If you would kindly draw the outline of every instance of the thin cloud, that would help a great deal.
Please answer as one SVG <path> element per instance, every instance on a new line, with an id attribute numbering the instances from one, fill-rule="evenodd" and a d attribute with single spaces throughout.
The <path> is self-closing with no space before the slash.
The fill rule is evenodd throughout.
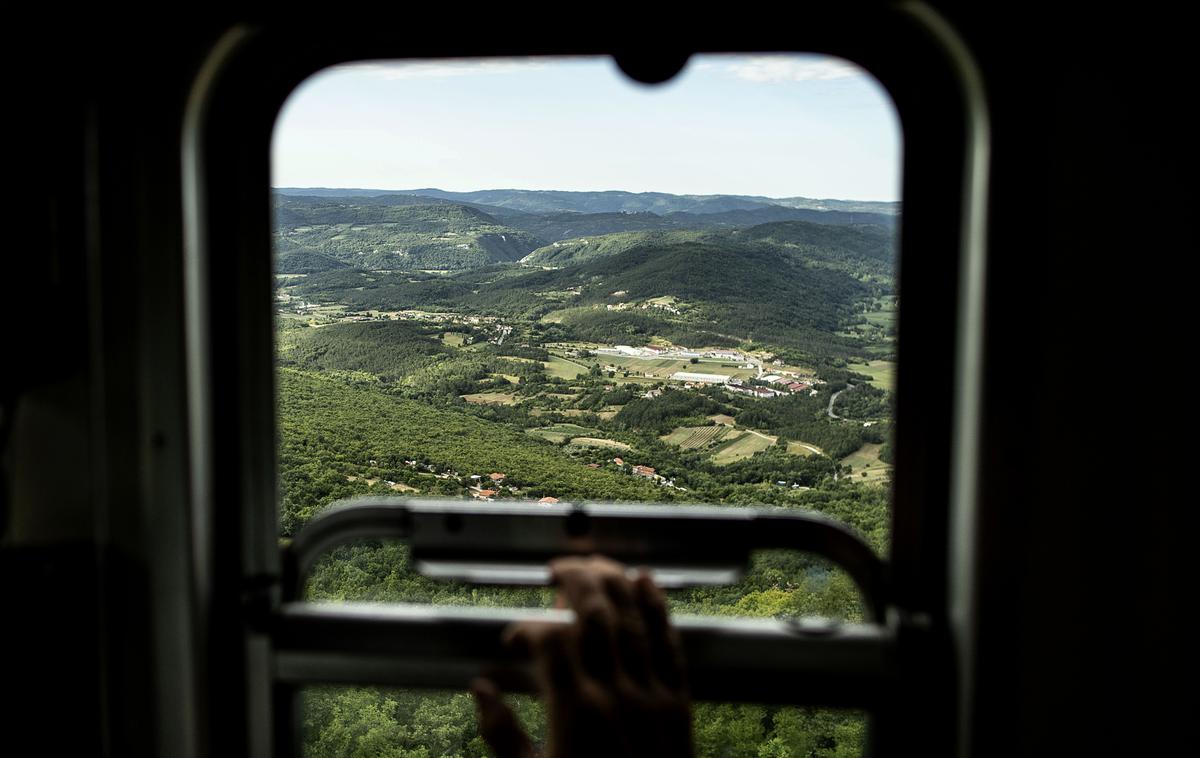
<path id="1" fill-rule="evenodd" d="M 455 59 L 368 63 L 356 63 L 336 67 L 337 71 L 360 73 L 377 79 L 388 80 L 400 80 L 422 78 L 441 78 L 474 75 L 488 75 L 524 72 L 545 67 L 545 62 L 531 57 L 519 58 L 493 59 Z"/>
<path id="2" fill-rule="evenodd" d="M 782 56 L 756 56 L 728 65 L 727 70 L 737 78 L 757 83 L 774 83 L 812 81 L 828 81 L 847 78 L 866 76 L 866 72 L 861 68 L 843 60 L 830 58 L 805 58 Z"/>

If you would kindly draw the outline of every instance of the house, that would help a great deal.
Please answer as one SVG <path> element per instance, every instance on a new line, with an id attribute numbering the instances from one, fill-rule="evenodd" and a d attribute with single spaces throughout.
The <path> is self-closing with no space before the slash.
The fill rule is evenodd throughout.
<path id="1" fill-rule="evenodd" d="M 545 496 L 547 497 L 540 498 L 537 502 L 541 504 L 555 504 L 559 502 L 559 499 L 551 496 Z"/>
<path id="2" fill-rule="evenodd" d="M 489 474 L 489 479 L 493 482 L 498 483 L 503 481 L 506 477 L 505 473 L 494 472 Z"/>
<path id="3" fill-rule="evenodd" d="M 745 359 L 742 353 L 738 352 L 719 350 L 715 350 L 707 353 L 708 356 L 715 358 L 733 360 L 731 361 L 741 362 Z"/>
<path id="4" fill-rule="evenodd" d="M 624 462 L 622 458 L 620 457 L 616 457 L 611 461 L 615 464 L 619 466 L 623 466 Z"/>
<path id="5" fill-rule="evenodd" d="M 487 500 L 492 498 L 497 494 L 497 490 L 487 489 L 477 489 L 479 490 L 472 489 L 471 492 L 474 498 Z"/>
<path id="6" fill-rule="evenodd" d="M 652 467 L 641 465 L 635 465 L 632 470 L 635 475 L 637 475 L 649 478 L 654 478 L 656 474 L 656 469 Z"/>

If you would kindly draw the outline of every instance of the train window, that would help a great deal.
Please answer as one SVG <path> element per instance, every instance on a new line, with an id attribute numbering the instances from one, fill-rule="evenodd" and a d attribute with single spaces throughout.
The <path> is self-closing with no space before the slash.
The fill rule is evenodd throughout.
<path id="1" fill-rule="evenodd" d="M 825 514 L 884 557 L 889 545 L 894 380 L 896 376 L 901 135 L 893 104 L 876 79 L 846 60 L 818 55 L 697 55 L 667 84 L 639 85 L 605 57 L 376 62 L 335 66 L 302 83 L 283 107 L 273 141 L 272 186 L 281 538 L 290 539 L 336 502 L 367 498 L 441 498 L 512 511 L 588 502 L 772 506 Z M 431 755 L 477 754 L 482 748 L 463 694 L 338 687 L 304 690 L 302 743 L 307 755 L 359 755 L 387 748 Z M 670 596 L 677 613 L 862 622 L 867 613 L 851 575 L 816 555 L 756 551 L 747 573 L 729 582 L 692 572 Z M 327 550 L 306 572 L 301 599 L 533 607 L 549 604 L 549 590 L 478 586 L 419 574 L 408 545 L 371 539 Z M 862 712 L 706 703 L 696 706 L 700 754 L 856 754 L 864 747 Z"/>
<path id="2" fill-rule="evenodd" d="M 597 551 L 648 567 L 672 590 L 694 694 L 707 710 L 702 727 L 713 753 L 743 748 L 758 754 L 858 751 L 866 739 L 872 752 L 949 754 L 962 721 L 955 712 L 971 642 L 970 549 L 988 130 L 978 77 L 954 32 L 924 5 L 813 12 L 807 23 L 694 40 L 693 49 L 749 53 L 680 55 L 654 44 L 610 45 L 584 33 L 571 44 L 535 36 L 399 40 L 390 28 L 230 28 L 197 74 L 183 130 L 190 473 L 196 606 L 208 653 L 221 659 L 193 692 L 215 752 L 351 754 L 363 733 L 400 735 L 435 711 L 457 714 L 455 696 L 413 693 L 460 691 L 483 666 L 500 672 L 509 691 L 530 691 L 528 663 L 498 647 L 501 629 L 528 614 L 567 619 L 545 605 L 545 559 L 566 552 Z M 401 749 L 471 753 L 470 725 Z M 355 702 L 380 718 L 328 720 Z M 778 54 L 803 48 L 844 58 Z M 445 59 L 468 54 L 535 57 Z"/>

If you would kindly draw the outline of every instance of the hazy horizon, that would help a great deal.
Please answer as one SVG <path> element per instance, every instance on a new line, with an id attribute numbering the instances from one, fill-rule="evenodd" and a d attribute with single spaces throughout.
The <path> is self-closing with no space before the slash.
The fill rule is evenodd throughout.
<path id="1" fill-rule="evenodd" d="M 456 193 L 508 188 L 529 191 L 660 193 L 691 196 L 724 195 L 889 202 L 900 200 L 901 136 L 894 105 L 880 84 L 863 70 L 841 59 L 814 55 L 696 55 L 673 81 L 651 87 L 628 80 L 608 57 L 357 63 L 325 69 L 301 84 L 282 107 L 272 147 L 273 188 L 404 191 L 435 188 Z"/>
<path id="2" fill-rule="evenodd" d="M 900 200 L 882 200 L 854 197 L 845 197 L 794 195 L 788 196 L 724 192 L 708 193 L 680 193 L 657 190 L 638 191 L 615 189 L 564 190 L 558 189 L 534 189 L 523 187 L 483 187 L 461 190 L 435 186 L 415 187 L 397 187 L 393 188 L 352 186 L 318 186 L 274 185 L 270 188 L 275 191 L 288 190 L 324 190 L 378 192 L 388 194 L 402 194 L 413 193 L 425 190 L 468 194 L 478 192 L 556 192 L 578 194 L 601 193 L 625 193 L 639 195 L 662 194 L 684 197 L 758 197 L 777 200 L 786 200 L 800 198 L 811 200 L 817 200 L 890 203 L 899 203 Z"/>

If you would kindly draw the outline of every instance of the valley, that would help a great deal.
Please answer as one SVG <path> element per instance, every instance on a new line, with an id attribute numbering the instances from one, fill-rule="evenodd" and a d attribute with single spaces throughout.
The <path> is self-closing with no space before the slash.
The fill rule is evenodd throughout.
<path id="1" fill-rule="evenodd" d="M 652 209 L 623 194 L 490 192 L 464 196 L 289 196 L 277 198 L 275 297 L 282 539 L 337 501 L 379 495 L 459 498 L 484 503 L 640 502 L 788 507 L 821 512 L 854 530 L 883 555 L 889 549 L 892 391 L 895 373 L 894 220 L 880 208 L 831 211 L 766 205 L 752 199 L 654 197 Z M 364 720 L 392 735 L 425 723 L 447 738 L 395 737 L 430 755 L 482 754 L 480 747 L 466 694 L 316 687 L 306 693 L 306 749 L 313 755 L 376 754 L 327 746 Z M 863 619 L 859 597 L 847 575 L 819 559 L 793 551 L 763 551 L 735 584 L 670 592 L 672 612 L 741 616 L 820 616 L 848 622 Z M 478 586 L 430 580 L 413 571 L 406 546 L 389 540 L 336 547 L 313 571 L 306 593 L 310 600 L 545 606 L 553 601 L 550 590 Z M 859 754 L 866 721 L 857 713 L 801 708 L 774 709 L 768 738 L 758 706 L 705 703 L 695 705 L 695 730 L 702 755 L 758 755 L 771 740 L 818 741 Z M 545 717 L 535 702 L 521 698 L 518 708 L 534 725 Z"/>
<path id="2" fill-rule="evenodd" d="M 856 502 L 886 502 L 890 463 L 888 392 L 894 368 L 889 316 L 894 308 L 891 225 L 794 220 L 727 228 L 697 212 L 531 210 L 528 200 L 495 206 L 407 194 L 331 197 L 292 194 L 277 196 L 277 306 L 281 417 L 285 417 L 284 451 L 296 445 L 288 430 L 303 427 L 309 414 L 328 419 L 350 402 L 379 410 L 351 430 L 336 427 L 323 436 L 349 434 L 352 444 L 316 451 L 297 472 L 285 469 L 285 503 L 304 503 L 284 520 L 297 526 L 334 500 L 386 490 L 487 499 L 606 499 L 786 505 L 830 510 L 830 494 L 848 512 Z M 467 437 L 400 434 L 419 406 L 422 428 L 470 428 Z M 548 230 L 555 224 L 606 233 L 547 242 L 527 230 Z M 470 455 L 468 441 L 482 449 L 502 447 L 513 460 Z M 497 469 L 508 474 L 502 485 L 480 487 L 479 480 Z M 664 217 L 691 230 L 645 231 Z M 876 528 L 869 536 L 882 548 L 886 534 Z M 310 405 L 298 406 L 301 388 Z"/>

